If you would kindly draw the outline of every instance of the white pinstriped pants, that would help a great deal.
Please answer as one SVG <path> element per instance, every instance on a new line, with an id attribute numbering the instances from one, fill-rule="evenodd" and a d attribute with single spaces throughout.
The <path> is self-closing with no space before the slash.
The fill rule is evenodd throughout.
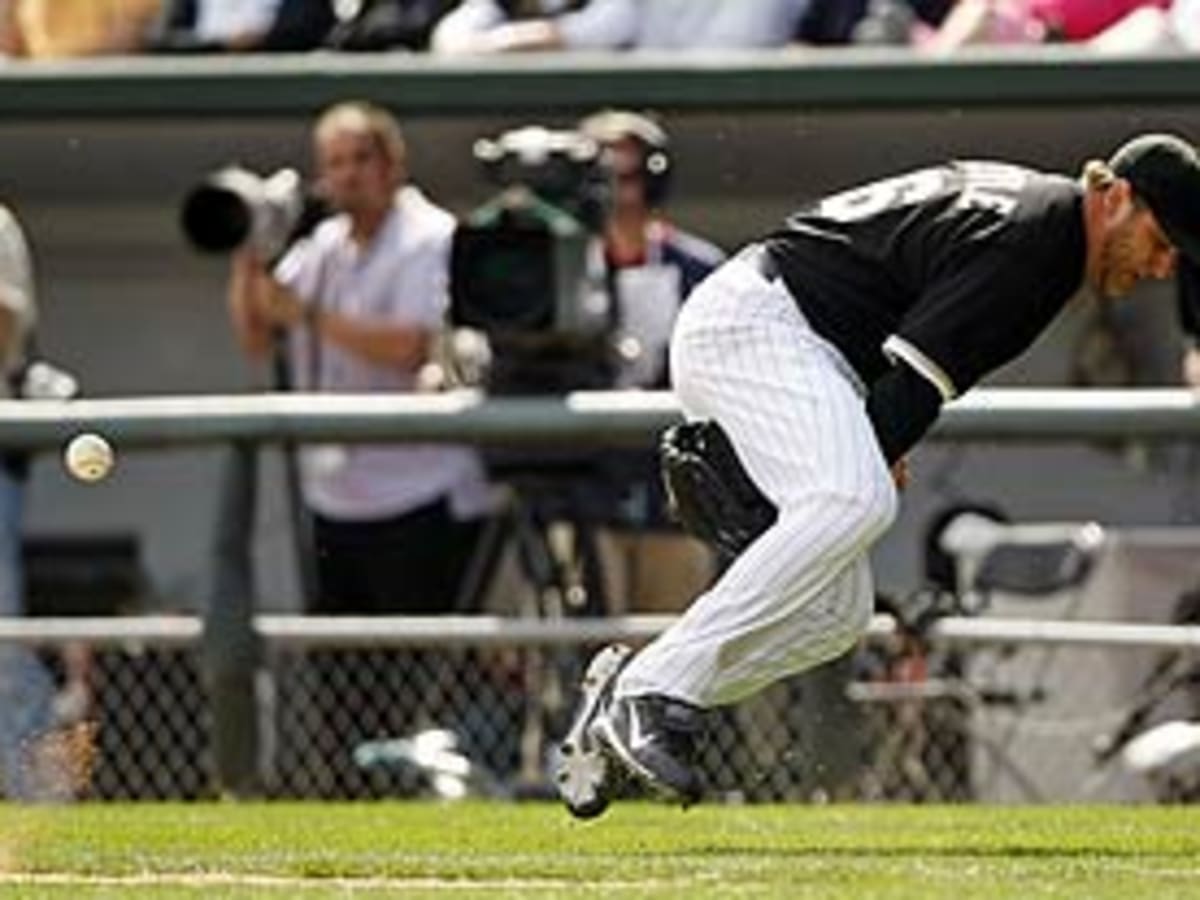
<path id="1" fill-rule="evenodd" d="M 617 695 L 665 694 L 707 707 L 733 703 L 777 680 L 841 655 L 861 636 L 873 611 L 873 587 L 867 552 L 896 516 L 896 490 L 864 409 L 860 381 L 838 350 L 814 333 L 781 282 L 767 282 L 752 265 L 734 257 L 697 288 L 682 308 L 671 341 L 671 367 L 675 392 L 688 418 L 714 418 L 727 432 L 747 472 L 779 509 L 777 522 L 749 546 L 709 590 L 697 598 L 676 623 L 635 656 L 623 671 L 616 686 Z"/>

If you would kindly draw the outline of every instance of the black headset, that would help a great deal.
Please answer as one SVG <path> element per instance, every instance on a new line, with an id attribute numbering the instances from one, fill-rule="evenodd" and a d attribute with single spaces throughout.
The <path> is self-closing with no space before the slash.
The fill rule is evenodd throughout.
<path id="1" fill-rule="evenodd" d="M 601 144 L 625 138 L 632 138 L 642 146 L 642 177 L 647 205 L 658 208 L 665 204 L 669 191 L 672 169 L 668 137 L 662 126 L 649 116 L 625 110 L 604 110 L 582 119 L 577 127 L 580 132 Z"/>

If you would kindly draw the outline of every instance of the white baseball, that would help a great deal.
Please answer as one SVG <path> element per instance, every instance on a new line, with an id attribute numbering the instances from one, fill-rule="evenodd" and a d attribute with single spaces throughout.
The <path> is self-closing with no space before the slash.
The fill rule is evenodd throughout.
<path id="1" fill-rule="evenodd" d="M 112 470 L 115 460 L 114 452 L 108 441 L 97 433 L 83 433 L 74 437 L 67 446 L 64 455 L 64 460 L 67 470 L 78 480 L 91 483 L 97 482 L 105 478 Z"/>

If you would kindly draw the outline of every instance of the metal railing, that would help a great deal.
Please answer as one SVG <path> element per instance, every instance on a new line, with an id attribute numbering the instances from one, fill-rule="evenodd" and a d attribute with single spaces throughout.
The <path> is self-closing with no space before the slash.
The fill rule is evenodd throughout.
<path id="1" fill-rule="evenodd" d="M 653 433 L 678 419 L 678 408 L 670 393 L 626 391 L 573 392 L 562 396 L 490 397 L 473 390 L 431 395 L 329 394 L 290 393 L 216 396 L 210 395 L 59 401 L 0 401 L 0 448 L 47 449 L 61 446 L 78 431 L 100 431 L 120 449 L 242 442 L 390 442 L 443 440 L 487 444 L 590 447 L 643 445 Z M 933 438 L 962 441 L 1059 441 L 1117 437 L 1179 438 L 1200 436 L 1200 392 L 1170 388 L 1103 390 L 1039 389 L 977 389 L 947 406 L 933 432 Z"/>
<path id="2" fill-rule="evenodd" d="M 483 615 L 461 616 L 330 616 L 256 615 L 252 627 L 267 646 L 295 648 L 321 647 L 503 646 L 548 647 L 646 641 L 658 635 L 676 620 L 672 615 L 635 615 L 598 618 L 534 619 Z M 933 623 L 925 634 L 929 642 L 949 647 L 1020 645 L 1031 647 L 1107 648 L 1200 651 L 1200 626 L 1074 620 L 1006 619 L 948 616 Z M 204 628 L 201 618 L 186 615 L 130 617 L 0 619 L 0 645 L 53 646 L 76 641 L 99 647 L 138 645 L 161 647 L 189 647 L 199 642 Z M 875 615 L 866 634 L 869 639 L 893 638 L 899 631 L 891 615 Z"/>
<path id="3" fill-rule="evenodd" d="M 1166 659 L 1178 680 L 1196 668 L 1200 628 L 1107 622 L 941 619 L 915 647 L 890 617 L 877 615 L 860 650 L 829 667 L 777 684 L 758 697 L 715 713 L 700 757 L 712 796 L 754 799 L 989 800 L 1050 801 L 1165 799 L 1153 772 L 1132 771 L 1121 753 L 1109 752 L 1115 739 L 1127 744 L 1134 712 L 1150 688 L 1130 677 L 1124 692 L 1114 692 L 1108 673 L 1128 660 L 1162 673 Z M 257 728 L 261 735 L 253 791 L 281 797 L 496 796 L 549 795 L 554 743 L 569 716 L 580 668 L 593 648 L 608 641 L 645 642 L 671 623 L 668 615 L 553 621 L 479 617 L 347 619 L 259 615 L 254 626 L 263 643 L 263 661 L 255 680 Z M 197 798 L 217 794 L 215 723 L 204 686 L 200 621 L 190 617 L 0 622 L 0 661 L 10 646 L 46 651 L 84 642 L 94 653 L 92 729 L 42 766 L 74 767 L 69 796 L 85 799 Z"/>
<path id="4" fill-rule="evenodd" d="M 629 392 L 576 393 L 558 397 L 488 397 L 471 391 L 432 396 L 280 395 L 199 396 L 93 400 L 0 402 L 0 446 L 48 451 L 83 430 L 107 435 L 119 451 L 230 442 L 244 448 L 263 442 L 440 440 L 570 447 L 645 445 L 655 431 L 679 417 L 670 394 Z M 536 654 L 561 654 L 565 634 L 576 648 L 624 635 L 646 638 L 663 626 L 663 621 L 606 620 L 554 623 L 477 620 L 404 625 L 425 632 L 382 631 L 380 622 L 253 618 L 253 590 L 234 549 L 230 579 L 219 583 L 203 624 L 184 618 L 141 620 L 119 625 L 130 630 L 108 648 L 121 660 L 131 647 L 154 646 L 184 655 L 190 662 L 174 671 L 187 690 L 207 689 L 215 772 L 223 788 L 240 793 L 258 791 L 261 756 L 268 754 L 274 732 L 261 721 L 264 703 L 255 690 L 265 657 L 282 651 L 300 659 L 310 652 L 335 654 L 318 669 L 337 674 L 346 689 L 387 682 L 392 664 L 358 666 L 347 661 L 381 652 L 381 644 L 404 640 L 387 652 L 410 653 L 412 646 L 445 637 L 455 644 L 438 652 L 509 652 L 536 662 L 503 671 L 503 678 L 527 680 L 524 703 L 549 691 L 554 716 L 563 714 L 565 692 L 578 652 L 548 679 Z M 1065 440 L 1112 437 L 1193 437 L 1200 433 L 1200 396 L 1185 390 L 977 390 L 947 407 L 934 435 L 943 440 Z M 1114 633 L 1077 623 L 1048 631 L 1045 623 L 1027 623 L 1020 634 L 997 630 L 1015 625 L 951 619 L 937 623 L 930 636 L 946 645 L 1023 643 L 1032 646 L 1056 645 L 1055 652 L 1087 652 L 1088 646 L 1113 643 Z M 40 621 L 0 623 L 0 643 L 104 640 L 85 619 L 59 623 Z M 1196 632 L 1141 626 L 1116 641 L 1142 648 L 1149 642 L 1161 647 L 1196 646 Z M 246 509 L 235 509 L 228 540 L 244 542 Z M 419 670 L 446 673 L 446 667 L 421 655 Z M 527 752 L 521 763 L 524 783 L 537 779 Z M 334 703 L 329 714 L 344 720 L 347 706 Z M 458 686 L 459 699 L 469 698 L 469 685 Z M 733 738 L 726 738 L 725 752 L 735 753 Z M 395 659 L 399 672 L 412 668 Z"/>

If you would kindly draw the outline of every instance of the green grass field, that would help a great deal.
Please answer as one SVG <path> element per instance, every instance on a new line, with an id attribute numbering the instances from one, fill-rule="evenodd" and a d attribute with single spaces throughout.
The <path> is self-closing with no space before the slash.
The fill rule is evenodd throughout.
<path id="1" fill-rule="evenodd" d="M 1078 808 L 710 806 L 685 811 L 643 804 L 621 804 L 599 821 L 577 824 L 555 805 L 373 803 L 332 805 L 274 804 L 0 807 L 0 897 L 260 896 L 547 897 L 556 896 L 721 897 L 1020 897 L 1155 898 L 1200 896 L 1200 811 L 1191 808 L 1117 807 Z"/>

